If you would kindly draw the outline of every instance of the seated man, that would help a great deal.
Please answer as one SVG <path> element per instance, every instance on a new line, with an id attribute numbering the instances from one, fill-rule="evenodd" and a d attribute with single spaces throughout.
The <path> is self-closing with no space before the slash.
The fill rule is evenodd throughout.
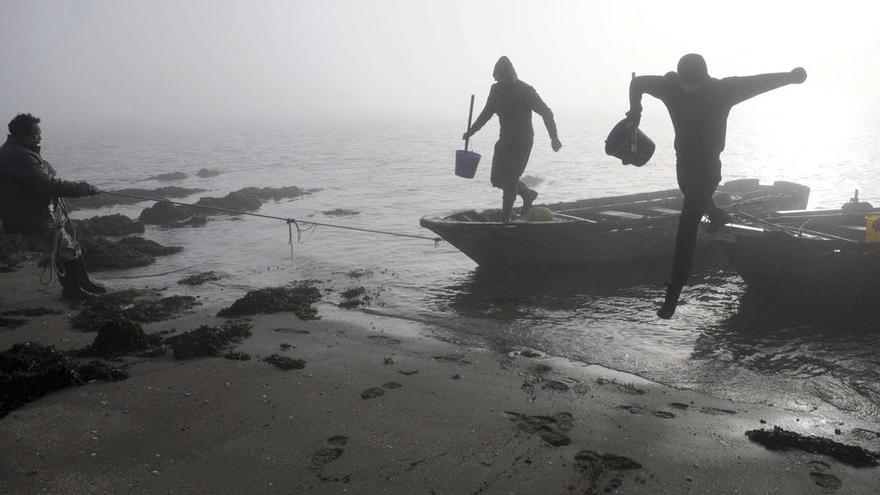
<path id="1" fill-rule="evenodd" d="M 104 293 L 107 289 L 94 283 L 89 279 L 79 246 L 74 237 L 69 234 L 73 231 L 60 197 L 74 197 L 99 194 L 97 188 L 85 182 L 73 182 L 56 179 L 54 168 L 40 156 L 41 130 L 39 125 L 40 119 L 29 114 L 19 114 L 8 123 L 9 136 L 0 149 L 0 216 L 5 234 L 22 234 L 31 249 L 48 252 L 53 262 L 52 267 L 56 272 L 63 288 L 62 297 L 69 300 L 81 300 L 92 294 Z"/>

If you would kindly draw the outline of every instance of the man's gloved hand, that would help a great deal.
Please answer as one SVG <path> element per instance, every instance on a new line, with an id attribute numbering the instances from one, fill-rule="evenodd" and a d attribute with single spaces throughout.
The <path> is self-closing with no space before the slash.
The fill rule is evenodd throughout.
<path id="1" fill-rule="evenodd" d="M 557 138 L 553 138 L 552 140 L 551 138 L 551 148 L 552 148 L 554 152 L 558 152 L 562 147 L 562 145 L 561 141 Z"/>
<path id="2" fill-rule="evenodd" d="M 472 136 L 472 132 L 471 134 L 469 130 L 462 135 L 462 140 L 467 140 Z"/>
<path id="3" fill-rule="evenodd" d="M 792 77 L 792 83 L 797 84 L 801 84 L 806 80 L 807 76 L 805 69 L 799 67 L 794 69 L 790 72 Z"/>
<path id="4" fill-rule="evenodd" d="M 641 111 L 631 110 L 626 113 L 626 120 L 632 123 L 632 127 L 636 128 L 639 126 L 640 122 L 641 115 Z"/>
<path id="5" fill-rule="evenodd" d="M 79 191 L 82 196 L 91 196 L 96 195 L 101 193 L 98 188 L 86 182 L 79 182 L 77 184 Z"/>

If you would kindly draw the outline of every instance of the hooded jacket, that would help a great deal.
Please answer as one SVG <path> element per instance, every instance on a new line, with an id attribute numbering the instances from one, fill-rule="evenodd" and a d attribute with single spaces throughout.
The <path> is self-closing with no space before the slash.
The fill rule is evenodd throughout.
<path id="1" fill-rule="evenodd" d="M 55 172 L 50 163 L 42 158 L 38 149 L 22 144 L 10 135 L 0 149 L 0 219 L 2 219 L 3 230 L 7 233 L 44 234 L 52 229 L 53 223 L 49 208 L 50 203 L 56 198 L 85 196 L 89 194 L 89 184 L 85 182 L 73 182 L 54 178 Z"/>

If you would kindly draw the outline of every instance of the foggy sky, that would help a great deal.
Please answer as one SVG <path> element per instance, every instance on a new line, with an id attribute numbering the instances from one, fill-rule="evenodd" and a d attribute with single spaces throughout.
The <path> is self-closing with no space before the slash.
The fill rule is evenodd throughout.
<path id="1" fill-rule="evenodd" d="M 27 111 L 62 122 L 180 122 L 194 124 L 231 122 L 384 119 L 464 119 L 469 94 L 476 93 L 479 106 L 485 100 L 495 59 L 509 55 L 523 80 L 533 85 L 559 116 L 620 115 L 627 109 L 626 90 L 631 72 L 661 74 L 674 69 L 679 56 L 690 51 L 704 54 L 713 77 L 782 71 L 803 65 L 810 74 L 806 85 L 761 101 L 762 108 L 778 112 L 841 111 L 879 115 L 880 30 L 874 29 L 878 7 L 850 0 L 812 5 L 794 1 L 755 1 L 721 2 L 632 0 L 625 2 L 498 0 L 311 0 L 291 1 L 173 0 L 0 0 L 0 89 L 0 118 L 4 123 L 16 113 Z"/>

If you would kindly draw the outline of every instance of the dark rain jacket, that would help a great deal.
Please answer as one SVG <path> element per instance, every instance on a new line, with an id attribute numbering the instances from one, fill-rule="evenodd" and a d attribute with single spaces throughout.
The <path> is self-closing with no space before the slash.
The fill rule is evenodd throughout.
<path id="1" fill-rule="evenodd" d="M 499 116 L 500 138 L 501 142 L 521 140 L 533 141 L 534 133 L 532 122 L 532 112 L 538 113 L 543 119 L 551 139 L 557 139 L 557 129 L 552 111 L 543 101 L 533 87 L 519 80 L 511 86 L 502 85 L 497 82 L 491 86 L 485 107 L 478 116 L 471 129 L 472 134 L 481 129 L 495 113 Z"/>
<path id="2" fill-rule="evenodd" d="M 669 112 L 675 132 L 675 147 L 678 167 L 715 174 L 720 178 L 720 156 L 725 146 L 727 119 L 732 106 L 759 94 L 791 83 L 791 73 L 774 73 L 742 77 L 712 78 L 694 93 L 685 93 L 675 72 L 671 72 L 663 76 L 641 76 L 633 79 L 630 92 L 630 104 L 632 109 L 641 111 L 641 94 L 646 93 L 663 101 Z"/>
<path id="3" fill-rule="evenodd" d="M 49 208 L 50 203 L 56 198 L 85 196 L 89 194 L 89 183 L 66 181 L 54 178 L 55 172 L 49 162 L 43 159 L 38 150 L 20 143 L 10 136 L 0 148 L 0 216 L 5 233 L 44 234 L 52 229 L 53 223 Z"/>

